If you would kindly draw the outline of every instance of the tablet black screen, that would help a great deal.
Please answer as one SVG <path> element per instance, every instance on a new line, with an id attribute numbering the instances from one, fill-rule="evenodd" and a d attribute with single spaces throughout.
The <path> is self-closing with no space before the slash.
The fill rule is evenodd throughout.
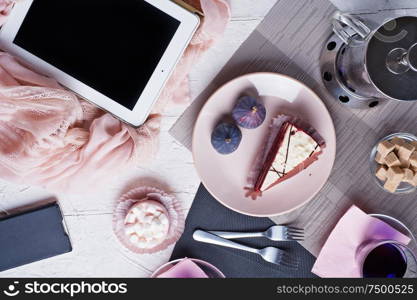
<path id="1" fill-rule="evenodd" d="M 132 110 L 179 26 L 180 22 L 144 1 L 139 0 L 34 0 L 13 42 L 33 54 L 119 103 L 128 109 Z"/>

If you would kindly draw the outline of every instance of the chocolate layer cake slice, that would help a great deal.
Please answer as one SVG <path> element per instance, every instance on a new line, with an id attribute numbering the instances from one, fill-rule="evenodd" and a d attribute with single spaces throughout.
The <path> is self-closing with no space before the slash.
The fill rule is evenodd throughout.
<path id="1" fill-rule="evenodd" d="M 253 178 L 252 185 L 252 191 L 256 194 L 269 189 L 283 181 L 295 175 L 306 168 L 315 161 L 322 152 L 322 150 L 325 146 L 325 142 L 315 129 L 301 120 L 290 116 L 280 115 L 272 121 L 270 137 L 269 135 L 263 154 L 257 163 L 259 165 L 256 172 L 256 177 Z"/>

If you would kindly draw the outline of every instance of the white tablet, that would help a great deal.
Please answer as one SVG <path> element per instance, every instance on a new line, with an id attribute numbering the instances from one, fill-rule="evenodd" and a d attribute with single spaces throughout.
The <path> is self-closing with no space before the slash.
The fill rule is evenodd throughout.
<path id="1" fill-rule="evenodd" d="M 199 23 L 199 16 L 168 0 L 26 0 L 17 2 L 8 21 L 0 31 L 0 48 L 11 53 L 39 72 L 57 79 L 61 84 L 124 121 L 134 126 L 139 126 L 145 121 L 156 99 L 188 44 Z"/>

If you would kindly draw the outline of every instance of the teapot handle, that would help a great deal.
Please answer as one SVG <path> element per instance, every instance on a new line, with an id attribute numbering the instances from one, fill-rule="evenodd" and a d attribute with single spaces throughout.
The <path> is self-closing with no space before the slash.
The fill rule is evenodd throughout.
<path id="1" fill-rule="evenodd" d="M 342 13 L 338 10 L 333 16 L 332 25 L 333 23 L 333 30 L 346 44 L 349 43 L 352 37 L 357 34 L 363 39 L 364 39 L 370 35 L 371 31 L 368 26 L 363 23 L 362 21 L 348 13 Z"/>

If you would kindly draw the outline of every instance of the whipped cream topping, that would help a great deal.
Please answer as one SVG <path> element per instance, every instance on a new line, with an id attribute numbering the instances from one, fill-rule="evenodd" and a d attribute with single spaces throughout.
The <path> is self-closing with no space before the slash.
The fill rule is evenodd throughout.
<path id="1" fill-rule="evenodd" d="M 321 148 L 313 138 L 293 125 L 292 125 L 287 128 L 281 145 L 262 186 L 263 190 L 291 171 L 302 163 L 315 153 L 321 151 Z"/>
<path id="2" fill-rule="evenodd" d="M 169 231 L 169 223 L 168 214 L 164 206 L 159 202 L 152 200 L 142 200 L 131 207 L 124 221 L 125 227 L 125 233 L 131 243 L 138 248 L 145 248 L 147 249 L 155 247 L 164 241 Z"/>

